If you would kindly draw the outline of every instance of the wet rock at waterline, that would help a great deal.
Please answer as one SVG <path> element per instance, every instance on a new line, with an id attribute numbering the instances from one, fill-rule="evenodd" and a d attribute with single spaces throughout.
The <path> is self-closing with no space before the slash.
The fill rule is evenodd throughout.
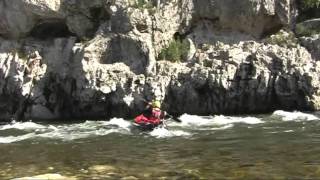
<path id="1" fill-rule="evenodd" d="M 115 167 L 108 165 L 95 165 L 93 166 L 92 166 L 88 168 L 90 172 L 101 173 L 101 174 L 104 173 L 110 173 L 118 171 Z"/>
<path id="2" fill-rule="evenodd" d="M 266 112 L 278 109 L 316 110 L 320 108 L 319 88 L 319 64 L 316 50 L 311 49 L 307 40 L 306 48 L 301 46 L 297 40 L 289 46 L 284 46 L 281 38 L 275 39 L 270 36 L 282 28 L 290 27 L 295 18 L 294 5 L 287 1 L 240 1 L 239 6 L 223 1 L 211 1 L 206 3 L 198 1 L 180 1 L 172 0 L 165 3 L 160 2 L 139 7 L 132 1 L 118 1 L 111 3 L 105 0 L 98 0 L 93 3 L 68 1 L 12 1 L 4 0 L 0 5 L 2 15 L 0 19 L 0 102 L 0 119 L 49 119 L 88 118 L 131 117 L 141 112 L 145 106 L 144 101 L 156 98 L 162 101 L 162 108 L 172 114 L 180 114 L 247 113 Z M 186 53 L 178 57 L 183 63 L 172 63 L 168 61 L 155 61 L 165 49 L 170 46 L 174 38 L 176 42 L 186 40 L 188 45 Z M 234 7 L 240 7 L 234 11 Z"/>
<path id="3" fill-rule="evenodd" d="M 63 176 L 59 174 L 43 174 L 41 175 L 26 177 L 11 179 L 14 180 L 75 180 L 78 178 L 72 177 Z"/>

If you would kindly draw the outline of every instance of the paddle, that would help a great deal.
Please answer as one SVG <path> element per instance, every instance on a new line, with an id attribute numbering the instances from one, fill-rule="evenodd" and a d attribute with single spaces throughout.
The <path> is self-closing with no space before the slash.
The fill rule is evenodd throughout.
<path id="1" fill-rule="evenodd" d="M 175 117 L 171 115 L 167 114 L 168 117 L 173 120 L 177 122 L 181 123 L 182 121 L 176 117 Z"/>

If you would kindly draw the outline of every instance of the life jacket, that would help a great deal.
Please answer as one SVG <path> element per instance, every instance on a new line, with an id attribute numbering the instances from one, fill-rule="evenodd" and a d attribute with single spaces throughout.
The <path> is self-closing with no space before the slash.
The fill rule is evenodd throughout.
<path id="1" fill-rule="evenodd" d="M 152 111 L 152 115 L 154 118 L 161 119 L 161 114 L 162 114 L 160 109 L 158 108 L 153 108 Z"/>

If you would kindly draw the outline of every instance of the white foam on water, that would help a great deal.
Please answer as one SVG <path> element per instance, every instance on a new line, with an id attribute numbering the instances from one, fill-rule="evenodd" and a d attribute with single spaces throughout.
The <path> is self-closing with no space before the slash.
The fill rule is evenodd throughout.
<path id="1" fill-rule="evenodd" d="M 10 143 L 27 139 L 34 138 L 38 138 L 59 139 L 65 141 L 67 141 L 84 138 L 98 136 L 102 136 L 107 135 L 113 133 L 127 134 L 131 134 L 130 129 L 131 123 L 122 119 L 114 118 L 109 121 L 86 121 L 82 123 L 70 124 L 48 125 L 42 125 L 32 122 L 13 122 L 10 124 L 0 126 L 0 130 L 15 129 L 23 130 L 31 133 L 19 136 L 12 136 L 0 137 L 0 143 Z"/>
<path id="2" fill-rule="evenodd" d="M 14 136 L 0 137 L 0 143 L 4 144 L 7 143 L 11 143 L 21 141 L 27 139 L 29 139 L 36 136 L 36 134 L 34 133 L 29 133 L 27 134 L 18 136 Z"/>
<path id="3" fill-rule="evenodd" d="M 0 126 L 0 130 L 12 129 L 27 130 L 31 130 L 40 129 L 47 128 L 44 126 L 30 121 L 28 122 L 17 122 L 13 121 L 11 124 L 7 124 L 7 125 Z"/>
<path id="4" fill-rule="evenodd" d="M 266 132 L 270 134 L 284 133 L 292 133 L 296 131 L 292 130 L 285 130 L 283 131 L 276 131 Z"/>
<path id="5" fill-rule="evenodd" d="M 95 135 L 100 136 L 104 136 L 112 133 L 116 133 L 129 134 L 128 132 L 124 131 L 123 131 L 116 129 L 103 130 L 99 129 L 101 130 L 96 130 L 95 133 Z"/>
<path id="6" fill-rule="evenodd" d="M 25 135 L 17 136 L 0 137 L 0 143 L 9 143 L 23 140 L 33 138 L 60 139 L 58 140 L 68 141 L 90 137 L 103 136 L 113 133 L 124 134 L 132 134 L 131 130 L 132 123 L 131 121 L 127 121 L 121 118 L 114 118 L 109 121 L 86 121 L 81 123 L 69 124 L 42 125 L 32 122 L 12 122 L 11 124 L 0 126 L 0 130 L 17 129 L 27 131 Z M 180 123 L 168 121 L 168 129 L 164 128 L 156 128 L 148 134 L 157 138 L 164 138 L 180 136 L 184 137 L 188 137 L 193 135 L 190 129 L 195 130 L 221 130 L 231 128 L 233 127 L 235 123 L 242 123 L 251 124 L 264 123 L 259 118 L 251 117 L 244 117 L 214 116 L 198 116 L 185 114 L 178 118 L 182 121 Z"/>
<path id="7" fill-rule="evenodd" d="M 319 118 L 318 117 L 311 114 L 304 113 L 296 111 L 292 112 L 289 112 L 281 110 L 278 110 L 276 111 L 271 115 L 276 116 L 281 116 L 282 120 L 285 121 L 306 121 L 319 120 Z"/>
<path id="8" fill-rule="evenodd" d="M 78 124 L 62 125 L 56 126 L 53 131 L 37 135 L 40 137 L 65 140 L 66 141 L 85 138 L 89 137 L 98 136 L 102 136 L 107 135 L 112 133 L 129 134 L 130 134 L 130 129 L 131 123 L 122 119 L 116 118 L 114 118 L 109 121 L 86 121 L 83 123 Z"/>
<path id="9" fill-rule="evenodd" d="M 97 136 L 102 136 L 107 135 L 111 133 L 119 133 L 119 131 L 114 129 L 109 129 L 107 130 L 100 130 L 88 131 L 80 132 L 78 131 L 70 132 L 62 130 L 55 131 L 41 134 L 38 134 L 37 137 L 47 138 L 52 139 L 59 139 L 65 141 L 70 141 L 78 139 L 80 139 Z"/>
<path id="10" fill-rule="evenodd" d="M 274 131 L 270 132 L 267 133 L 271 134 L 276 134 L 281 132 L 278 131 Z"/>
<path id="11" fill-rule="evenodd" d="M 90 133 L 88 132 L 71 132 L 60 130 L 56 130 L 58 131 L 55 131 L 39 134 L 36 136 L 39 137 L 51 139 L 59 139 L 67 141 L 78 139 L 85 138 L 90 136 Z"/>
<path id="12" fill-rule="evenodd" d="M 234 127 L 232 126 L 225 126 L 228 125 L 238 123 L 253 124 L 257 124 L 264 123 L 261 119 L 254 117 L 237 117 L 218 115 L 220 116 L 209 116 L 203 117 L 194 115 L 184 114 L 178 118 L 181 120 L 181 123 L 170 123 L 170 125 L 174 126 L 191 127 L 195 127 L 198 129 L 202 129 L 198 127 L 205 126 L 215 126 L 215 127 L 211 129 L 214 130 L 214 128 L 219 129 L 225 129 Z"/>
<path id="13" fill-rule="evenodd" d="M 264 123 L 261 119 L 254 117 L 237 117 L 225 116 L 221 115 L 219 116 L 215 116 L 214 119 L 215 124 L 222 125 L 238 123 L 253 124 L 257 124 Z"/>
<path id="14" fill-rule="evenodd" d="M 58 128 L 53 125 L 49 125 L 48 128 L 54 130 L 58 130 Z"/>
<path id="15" fill-rule="evenodd" d="M 155 137 L 158 138 L 165 138 L 179 136 L 190 136 L 193 134 L 180 130 L 169 130 L 165 128 L 161 127 L 162 128 L 155 128 L 152 132 L 151 130 L 150 135 Z"/>
<path id="16" fill-rule="evenodd" d="M 179 117 L 179 118 L 181 121 L 181 123 L 176 123 L 177 125 L 182 126 L 201 126 L 212 125 L 212 117 L 206 118 L 200 116 L 194 115 L 184 114 Z"/>
<path id="17" fill-rule="evenodd" d="M 294 130 L 285 130 L 287 131 L 283 131 L 286 132 L 294 132 Z"/>
<path id="18" fill-rule="evenodd" d="M 119 128 L 123 128 L 124 129 L 129 130 L 129 129 L 132 124 L 132 123 L 121 118 L 113 118 L 109 121 L 104 122 L 105 125 L 115 125 L 119 127 Z"/>
<path id="19" fill-rule="evenodd" d="M 228 129 L 234 127 L 234 125 L 232 124 L 229 124 L 225 125 L 221 127 L 210 128 L 210 130 L 223 130 Z"/>

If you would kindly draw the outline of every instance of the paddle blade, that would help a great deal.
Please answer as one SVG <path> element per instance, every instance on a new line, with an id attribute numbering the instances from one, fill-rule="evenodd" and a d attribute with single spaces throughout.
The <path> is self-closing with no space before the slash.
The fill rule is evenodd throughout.
<path id="1" fill-rule="evenodd" d="M 181 120 L 177 118 L 173 118 L 174 121 L 181 123 L 182 121 Z"/>
<path id="2" fill-rule="evenodd" d="M 180 119 L 171 115 L 168 115 L 169 118 L 174 121 L 178 122 L 182 122 Z"/>

